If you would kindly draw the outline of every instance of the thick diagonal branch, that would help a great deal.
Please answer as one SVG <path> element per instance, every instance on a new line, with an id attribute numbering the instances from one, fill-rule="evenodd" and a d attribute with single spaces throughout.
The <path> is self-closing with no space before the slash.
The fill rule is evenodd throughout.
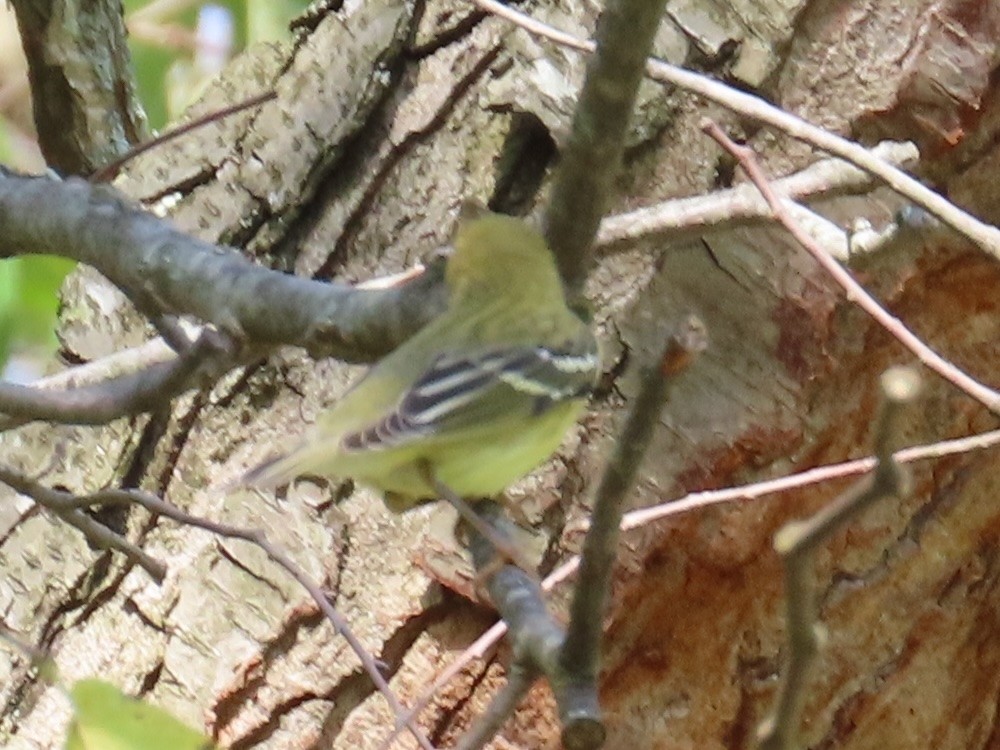
<path id="1" fill-rule="evenodd" d="M 296 277 L 258 267 L 231 248 L 221 247 L 187 236 L 163 221 L 126 202 L 113 190 L 72 179 L 65 182 L 0 174 L 0 257 L 24 254 L 62 255 L 93 266 L 123 290 L 146 313 L 190 315 L 239 339 L 261 344 L 302 346 L 314 356 L 334 356 L 350 362 L 370 362 L 389 352 L 444 308 L 445 294 L 439 268 L 433 268 L 403 286 L 368 290 Z"/>

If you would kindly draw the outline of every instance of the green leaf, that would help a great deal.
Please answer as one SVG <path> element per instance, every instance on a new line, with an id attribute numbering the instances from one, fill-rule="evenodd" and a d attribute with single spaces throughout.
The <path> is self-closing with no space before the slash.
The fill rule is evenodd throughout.
<path id="1" fill-rule="evenodd" d="M 3 260 L 0 264 L 0 372 L 12 349 L 18 350 L 33 349 L 37 351 L 54 350 L 57 343 L 55 332 L 59 287 L 66 274 L 74 265 L 72 261 L 50 256 L 23 256 Z"/>
<path id="2" fill-rule="evenodd" d="M 19 257 L 20 267 L 19 290 L 20 299 L 17 311 L 18 338 L 29 344 L 45 344 L 53 347 L 56 342 L 54 332 L 59 301 L 58 296 L 59 289 L 65 276 L 74 266 L 73 261 L 53 256 L 35 256 Z"/>
<path id="3" fill-rule="evenodd" d="M 75 711 L 65 746 L 66 750 L 207 750 L 216 747 L 207 737 L 185 725 L 165 710 L 127 696 L 109 683 L 95 679 L 77 681 L 69 692 Z"/>
<path id="4" fill-rule="evenodd" d="M 17 259 L 12 259 L 0 264 L 0 370 L 6 361 L 14 333 L 14 321 L 20 298 L 19 287 L 21 266 Z"/>

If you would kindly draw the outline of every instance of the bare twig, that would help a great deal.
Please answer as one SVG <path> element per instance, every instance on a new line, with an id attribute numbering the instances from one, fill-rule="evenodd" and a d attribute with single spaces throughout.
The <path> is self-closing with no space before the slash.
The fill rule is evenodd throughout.
<path id="1" fill-rule="evenodd" d="M 413 720 L 427 707 L 437 692 L 448 684 L 467 666 L 477 659 L 482 659 L 493 650 L 508 631 L 507 625 L 503 620 L 499 620 L 480 636 L 443 670 L 435 678 L 429 688 L 422 693 L 404 715 L 407 720 Z M 398 725 L 380 744 L 380 750 L 385 750 L 390 746 L 400 730 Z M 549 578 L 542 582 L 543 591 L 551 590 L 552 586 L 548 584 Z"/>
<path id="2" fill-rule="evenodd" d="M 818 467 L 775 479 L 736 487 L 692 493 L 657 505 L 629 512 L 622 518 L 621 531 L 632 530 L 694 510 L 732 501 L 749 501 L 803 487 L 865 474 L 876 466 L 877 459 L 871 456 L 837 464 Z M 430 687 L 414 702 L 406 715 L 415 717 L 429 704 L 433 696 L 472 662 L 483 658 L 494 649 L 507 632 L 507 625 L 500 620 L 488 629 L 437 675 Z M 895 461 L 905 464 L 957 455 L 1000 446 L 1000 429 L 962 438 L 904 448 L 892 455 Z M 580 557 L 574 556 L 560 565 L 542 581 L 542 590 L 549 591 L 572 577 L 579 569 Z M 587 520 L 577 524 L 582 530 L 590 527 Z"/>
<path id="3" fill-rule="evenodd" d="M 809 676 L 820 642 L 818 631 L 814 584 L 812 577 L 812 553 L 845 522 L 876 502 L 891 497 L 901 497 L 909 492 L 909 474 L 893 457 L 892 447 L 899 434 L 897 421 L 903 408 L 915 399 L 919 391 L 919 377 L 914 370 L 898 366 L 884 373 L 881 380 L 884 403 L 875 427 L 875 446 L 878 463 L 872 477 L 857 484 L 809 519 L 788 523 L 775 535 L 774 546 L 784 559 L 786 587 L 786 616 L 788 632 L 788 650 L 786 666 L 774 713 L 759 729 L 760 750 L 794 750 L 800 746 L 798 740 L 799 726 Z"/>
<path id="4" fill-rule="evenodd" d="M 72 493 L 47 487 L 42 484 L 4 466 L 0 466 L 0 482 L 6 484 L 17 492 L 30 498 L 82 533 L 92 545 L 101 549 L 112 549 L 120 552 L 128 559 L 141 567 L 158 583 L 162 583 L 166 575 L 166 566 L 120 535 L 83 513 L 77 497 Z"/>
<path id="5" fill-rule="evenodd" d="M 245 528 L 201 518 L 185 512 L 150 493 L 138 491 L 108 490 L 113 498 L 124 492 L 135 502 L 148 510 L 183 524 L 203 529 L 219 536 L 242 540 L 259 548 L 276 564 L 283 569 L 306 590 L 338 634 L 344 637 L 361 662 L 364 669 L 387 702 L 397 719 L 405 724 L 424 750 L 433 750 L 433 746 L 413 720 L 406 720 L 406 713 L 379 670 L 378 664 L 351 629 L 347 622 L 334 607 L 320 586 L 307 575 L 288 555 L 281 547 L 269 541 L 263 530 Z"/>
<path id="6" fill-rule="evenodd" d="M 127 374 L 132 374 L 157 364 L 171 361 L 176 358 L 176 352 L 159 336 L 139 345 L 121 350 L 79 365 L 74 366 L 32 382 L 32 387 L 44 390 L 62 390 L 100 383 Z M 196 341 L 203 327 L 190 325 L 183 321 L 181 323 L 189 340 Z"/>
<path id="7" fill-rule="evenodd" d="M 643 387 L 634 402 L 595 500 L 594 525 L 587 539 L 583 557 L 585 570 L 573 601 L 569 629 L 566 634 L 547 609 L 539 582 L 523 570 L 511 565 L 497 565 L 496 548 L 490 537 L 475 530 L 470 541 L 474 565 L 485 577 L 490 596 L 507 625 L 512 638 L 517 668 L 532 675 L 539 674 L 548 678 L 559 708 L 563 745 L 571 750 L 581 750 L 601 747 L 606 734 L 600 712 L 597 691 L 598 659 L 605 601 L 613 563 L 624 497 L 631 487 L 667 389 L 667 384 L 704 349 L 706 340 L 703 324 L 693 317 L 684 321 L 668 342 L 664 352 L 643 375 Z M 510 693 L 504 692 L 461 747 L 477 748 L 497 731 L 516 704 L 511 702 Z M 495 530 L 506 522 L 497 503 L 487 502 L 476 505 L 479 516 Z"/>
<path id="8" fill-rule="evenodd" d="M 858 305 L 923 363 L 943 378 L 994 412 L 1000 414 L 1000 393 L 979 382 L 937 353 L 914 334 L 900 321 L 883 308 L 839 263 L 814 242 L 788 214 L 782 201 L 776 194 L 759 165 L 751 149 L 735 144 L 714 121 L 705 120 L 703 130 L 737 159 L 752 181 L 766 199 L 777 219 L 802 246 L 845 291 L 849 300 Z"/>
<path id="9" fill-rule="evenodd" d="M 636 474 L 649 442 L 669 385 L 707 346 L 704 324 L 693 316 L 685 320 L 671 336 L 658 360 L 642 369 L 640 390 L 630 407 L 624 428 L 618 438 L 596 494 L 590 527 L 581 556 L 580 582 L 574 593 L 566 639 L 560 654 L 560 664 L 569 681 L 580 691 L 592 690 L 596 706 L 596 680 L 599 668 L 600 640 L 625 498 L 633 486 Z M 563 716 L 564 740 L 566 744 L 565 728 L 573 726 L 570 717 Z"/>
<path id="10" fill-rule="evenodd" d="M 162 408 L 175 396 L 205 381 L 216 378 L 220 371 L 230 365 L 234 354 L 227 338 L 209 329 L 204 329 L 196 342 L 174 359 L 151 365 L 143 371 L 124 375 L 97 384 L 62 390 L 53 390 L 0 382 L 0 411 L 6 416 L 0 429 L 7 429 L 30 421 L 43 420 L 57 423 L 91 425 L 105 424 L 119 417 Z"/>
<path id="11" fill-rule="evenodd" d="M 199 128 L 275 99 L 278 95 L 273 91 L 268 91 L 193 119 L 134 146 L 125 154 L 94 172 L 89 178 L 91 182 L 100 183 L 112 180 L 127 163 L 145 152 Z"/>
<path id="12" fill-rule="evenodd" d="M 466 523 L 475 533 L 484 538 L 505 561 L 512 563 L 526 572 L 532 571 L 534 567 L 516 547 L 509 538 L 501 533 L 481 517 L 480 513 L 448 486 L 436 478 L 429 463 L 423 462 L 421 469 L 427 480 L 434 488 L 439 497 L 449 503 L 456 511 L 460 519 Z"/>
<path id="13" fill-rule="evenodd" d="M 693 493 L 667 502 L 630 512 L 623 518 L 623 530 L 630 530 L 689 511 L 727 502 L 758 499 L 767 496 L 825 482 L 858 476 L 871 471 L 878 464 L 874 455 L 842 463 L 818 467 L 778 478 L 737 487 Z M 946 457 L 1000 446 L 1000 430 L 988 432 L 961 438 L 905 448 L 895 453 L 893 458 L 900 463 L 907 464 L 919 461 Z"/>
<path id="14" fill-rule="evenodd" d="M 195 516 L 186 512 L 150 493 L 141 490 L 109 489 L 82 496 L 46 487 L 0 465 L 0 481 L 31 498 L 81 530 L 95 543 L 118 549 L 141 565 L 161 584 L 167 568 L 133 545 L 120 543 L 120 538 L 108 529 L 82 513 L 84 507 L 119 505 L 137 505 L 152 513 L 168 518 L 181 524 L 202 529 L 222 537 L 241 540 L 256 546 L 306 590 L 338 634 L 344 637 L 361 662 L 364 669 L 388 703 L 401 725 L 408 727 L 424 750 L 435 750 L 400 704 L 380 671 L 377 663 L 332 604 L 320 586 L 301 569 L 282 548 L 270 541 L 262 530 L 244 528 Z"/>
<path id="15" fill-rule="evenodd" d="M 474 725 L 461 739 L 455 750 L 480 750 L 498 732 L 505 722 L 510 717 L 527 694 L 539 673 L 532 668 L 513 663 L 507 673 L 507 681 L 484 712 L 478 717 Z"/>
<path id="16" fill-rule="evenodd" d="M 571 133 L 565 146 L 545 216 L 544 233 L 573 301 L 580 295 L 592 264 L 592 242 L 609 201 L 613 183 L 620 168 L 626 132 L 646 59 L 662 18 L 665 0 L 608 0 L 598 21 L 596 51 L 588 63 L 586 78 L 575 109 Z"/>
<path id="17" fill-rule="evenodd" d="M 754 220 L 774 221 L 774 216 L 769 206 L 752 185 L 744 184 L 704 195 L 671 200 L 625 213 L 606 217 L 600 224 L 594 247 L 604 252 L 647 238 L 667 235 L 673 238 L 686 232 L 692 234 L 710 229 L 719 229 L 736 224 L 745 225 Z M 873 179 L 869 174 L 840 159 L 826 159 L 814 163 L 803 170 L 775 181 L 775 188 L 787 199 L 798 201 L 871 189 Z M 912 143 L 883 142 L 872 149 L 873 155 L 892 164 L 901 165 L 915 161 L 919 153 Z"/>
<path id="18" fill-rule="evenodd" d="M 651 58 L 646 64 L 646 75 L 654 80 L 674 85 L 703 97 L 752 120 L 771 126 L 798 140 L 811 144 L 826 152 L 850 162 L 881 179 L 893 189 L 968 238 L 993 257 L 1000 259 L 1000 229 L 980 221 L 902 171 L 876 157 L 862 146 L 812 124 L 761 99 L 703 75 Z M 586 52 L 592 52 L 595 46 L 593 41 L 580 38 L 539 21 L 496 0 L 471 0 L 480 8 L 511 21 L 531 33 L 551 40 L 564 46 Z"/>
<path id="19" fill-rule="evenodd" d="M 23 423 L 29 418 L 90 424 L 97 424 L 143 409 L 143 402 L 156 402 L 169 397 L 174 383 L 183 391 L 185 365 L 173 359 L 170 347 L 159 337 L 140 346 L 68 370 L 32 384 L 29 389 L 0 383 L 0 412 L 23 415 L 18 419 L 0 417 L 0 431 Z M 596 249 L 613 250 L 615 246 L 647 237 L 718 227 L 733 221 L 774 218 L 769 206 L 751 184 L 702 196 L 673 200 L 627 213 L 605 217 L 594 244 Z M 864 188 L 870 185 L 871 177 L 841 160 L 830 159 L 816 163 L 798 173 L 774 182 L 783 194 L 800 199 Z M 887 142 L 876 147 L 872 152 L 892 162 L 902 163 L 915 157 L 913 145 Z M 170 325 L 174 348 L 196 339 L 202 329 L 183 320 L 173 323 L 162 315 L 159 320 Z M 59 393 L 49 397 L 37 390 L 65 390 L 99 383 L 91 391 Z M 357 286 L 366 289 L 394 287 L 377 280 Z M 109 382 L 126 373 L 135 377 Z M 406 281 L 419 275 L 408 271 Z M 146 398 L 143 393 L 155 394 L 154 398 Z M 144 367 L 149 367 L 148 372 L 138 373 Z"/>

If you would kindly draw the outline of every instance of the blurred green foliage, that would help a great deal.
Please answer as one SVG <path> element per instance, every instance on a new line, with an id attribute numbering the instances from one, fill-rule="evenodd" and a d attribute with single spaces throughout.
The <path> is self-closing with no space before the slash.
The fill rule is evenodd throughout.
<path id="1" fill-rule="evenodd" d="M 138 34 L 133 34 L 130 42 L 139 91 L 150 125 L 154 129 L 160 129 L 180 114 L 180 110 L 195 98 L 204 80 L 198 71 L 192 71 L 190 50 L 179 50 L 145 40 Z M 309 0 L 218 0 L 212 3 L 200 2 L 177 2 L 178 10 L 161 21 L 194 34 L 201 9 L 207 5 L 226 9 L 232 22 L 232 49 L 234 54 L 251 44 L 289 38 L 289 23 L 309 5 Z M 149 0 L 125 0 L 126 15 L 139 11 L 149 4 Z"/>
<path id="2" fill-rule="evenodd" d="M 27 256 L 13 258 L 0 262 L 0 362 L 5 362 L 12 349 L 41 348 L 52 351 L 56 344 L 54 326 L 58 305 L 57 290 L 66 274 L 73 267 L 73 263 L 65 259 L 46 256 Z"/>
<path id="3" fill-rule="evenodd" d="M 168 8 L 165 14 L 145 18 L 150 34 L 131 33 L 130 42 L 140 96 L 152 129 L 161 129 L 193 100 L 215 71 L 200 69 L 196 62 L 196 31 L 202 7 L 212 5 L 226 10 L 231 24 L 232 45 L 228 53 L 235 54 L 251 43 L 287 39 L 289 22 L 309 4 L 309 0 L 221 0 L 211 3 L 177 0 L 172 3 L 158 3 L 159 8 Z M 42 358 L 53 351 L 57 343 L 54 333 L 58 303 L 58 289 L 64 277 L 72 268 L 72 262 L 57 258 L 33 256 L 0 261 L 0 374 L 12 352 L 32 352 Z M 3 117 L 0 112 L 0 164 L 18 164 Z M 127 18 L 149 6 L 151 0 L 124 0 Z"/>
<path id="4" fill-rule="evenodd" d="M 168 712 L 153 705 L 126 695 L 113 685 L 97 679 L 86 679 L 75 682 L 69 691 L 74 707 L 74 715 L 69 727 L 65 750 L 211 750 L 216 747 L 205 735 L 185 725 Z"/>

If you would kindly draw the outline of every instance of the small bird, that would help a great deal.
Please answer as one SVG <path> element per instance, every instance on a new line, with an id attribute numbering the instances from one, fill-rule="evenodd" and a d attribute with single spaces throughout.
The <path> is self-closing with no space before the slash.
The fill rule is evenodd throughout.
<path id="1" fill-rule="evenodd" d="M 598 345 L 591 328 L 569 309 L 553 257 L 540 234 L 518 219 L 482 211 L 478 216 L 461 218 L 444 274 L 449 293 L 447 310 L 370 369 L 331 409 L 323 414 L 299 445 L 250 471 L 240 483 L 260 487 L 277 487 L 302 474 L 353 479 L 383 492 L 387 506 L 397 513 L 438 497 L 442 485 L 463 499 L 494 497 L 549 457 L 578 417 L 599 373 Z"/>

